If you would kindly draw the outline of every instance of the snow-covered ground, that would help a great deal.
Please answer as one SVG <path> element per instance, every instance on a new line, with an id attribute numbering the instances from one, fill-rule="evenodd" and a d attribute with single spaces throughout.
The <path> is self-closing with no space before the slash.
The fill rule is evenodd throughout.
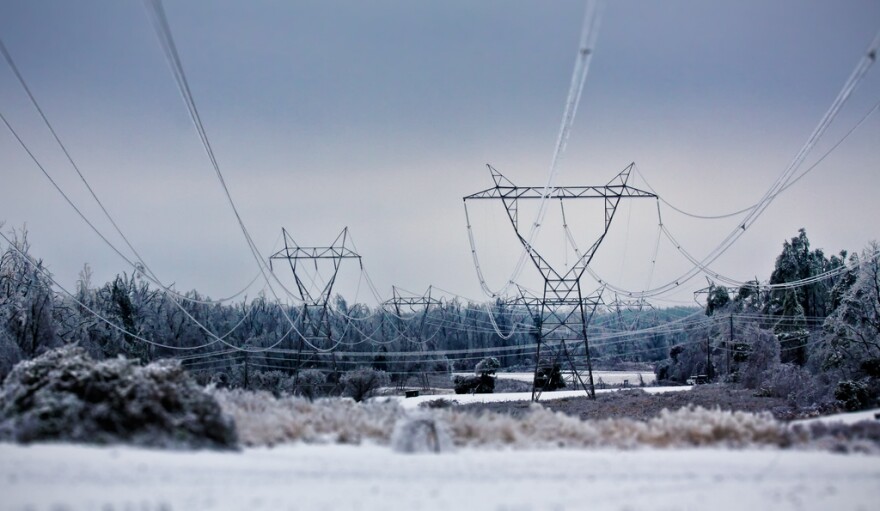
<path id="1" fill-rule="evenodd" d="M 808 419 L 793 421 L 794 424 L 807 424 L 816 422 L 833 423 L 837 422 L 847 424 L 854 424 L 861 421 L 872 421 L 880 418 L 880 409 L 873 409 L 856 412 L 843 413 Z"/>
<path id="2" fill-rule="evenodd" d="M 877 457 L 788 450 L 552 450 L 518 451 L 466 450 L 445 454 L 401 455 L 381 446 L 291 445 L 268 449 L 249 449 L 239 453 L 154 451 L 125 447 L 100 448 L 68 445 L 21 446 L 0 443 L 0 510 L 117 510 L 375 510 L 462 509 L 493 510 L 637 510 L 691 509 L 696 510 L 871 510 L 880 502 L 880 464 Z"/>
<path id="3" fill-rule="evenodd" d="M 410 398 L 405 398 L 398 396 L 391 396 L 377 399 L 397 400 L 405 409 L 416 408 L 422 402 L 440 399 L 446 399 L 462 404 L 497 402 L 514 401 L 531 401 L 531 392 L 517 392 L 515 393 L 473 394 L 456 394 L 452 393 L 446 394 L 426 395 Z M 572 390 L 568 391 L 550 391 L 542 393 L 541 400 L 547 400 L 587 396 L 586 392 L 582 390 Z M 660 393 L 690 390 L 691 386 L 674 386 L 672 387 L 644 387 L 640 389 L 653 394 Z M 615 392 L 619 389 L 597 389 L 596 394 Z"/>
<path id="4" fill-rule="evenodd" d="M 602 383 L 610 385 L 622 385 L 627 384 L 631 386 L 640 386 L 639 378 L 640 374 L 646 385 L 652 385 L 656 380 L 656 375 L 651 371 L 605 371 L 595 370 L 592 375 L 597 386 Z M 521 381 L 531 383 L 534 378 L 534 373 L 530 372 L 500 372 L 495 375 L 500 379 L 505 379 Z M 563 372 L 567 380 L 571 374 L 564 371 Z M 456 373 L 459 374 L 472 374 L 470 373 Z"/>

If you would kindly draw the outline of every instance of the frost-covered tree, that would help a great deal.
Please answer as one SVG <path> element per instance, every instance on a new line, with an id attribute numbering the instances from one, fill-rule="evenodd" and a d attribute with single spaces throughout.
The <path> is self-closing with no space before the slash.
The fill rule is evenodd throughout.
<path id="1" fill-rule="evenodd" d="M 876 255 L 880 247 L 880 243 L 872 242 L 864 252 L 857 270 L 850 284 L 841 292 L 837 308 L 824 322 L 825 341 L 821 347 L 822 366 L 823 370 L 837 372 L 841 380 L 848 380 L 866 377 L 880 378 L 880 258 Z"/>
<path id="2" fill-rule="evenodd" d="M 706 309 L 706 315 L 712 316 L 717 311 L 723 309 L 730 301 L 730 297 L 726 288 L 722 286 L 717 286 L 712 282 L 709 287 Z"/>
<path id="3" fill-rule="evenodd" d="M 18 352 L 10 347 L 5 350 L 7 357 L 15 357 L 16 353 L 23 358 L 31 358 L 49 349 L 60 346 L 61 342 L 56 332 L 56 325 L 53 317 L 54 297 L 49 276 L 41 260 L 34 259 L 29 253 L 29 245 L 26 229 L 11 231 L 12 245 L 5 250 L 0 258 L 0 327 L 7 339 L 6 344 L 11 340 L 18 348 Z"/>
<path id="4" fill-rule="evenodd" d="M 782 362 L 804 365 L 807 359 L 806 341 L 810 335 L 807 318 L 824 318 L 831 312 L 832 300 L 832 290 L 836 281 L 829 278 L 803 285 L 788 287 L 782 286 L 771 291 L 765 306 L 765 313 L 776 318 L 774 329 L 780 340 Z M 777 258 L 770 280 L 771 286 L 797 282 L 814 277 L 843 265 L 845 256 L 845 251 L 838 257 L 827 258 L 821 249 L 811 250 L 806 231 L 802 228 L 796 236 L 784 242 L 782 252 Z"/>
<path id="5" fill-rule="evenodd" d="M 343 374 L 340 380 L 344 388 L 345 393 L 356 401 L 361 401 L 371 396 L 383 386 L 387 386 L 390 382 L 388 375 L 384 372 L 369 368 L 361 368 L 355 370 L 349 371 Z"/>
<path id="6" fill-rule="evenodd" d="M 741 337 L 746 340 L 748 347 L 747 355 L 738 369 L 739 381 L 744 387 L 754 389 L 759 388 L 766 378 L 766 373 L 780 364 L 779 342 L 773 332 L 762 329 L 755 323 L 748 323 L 742 329 Z"/>

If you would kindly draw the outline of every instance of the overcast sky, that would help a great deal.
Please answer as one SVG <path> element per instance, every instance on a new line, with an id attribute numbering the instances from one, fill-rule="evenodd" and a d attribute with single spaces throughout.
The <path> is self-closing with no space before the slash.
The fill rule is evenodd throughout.
<path id="1" fill-rule="evenodd" d="M 348 225 L 368 273 L 384 296 L 393 284 L 417 292 L 432 284 L 474 299 L 482 296 L 471 259 L 461 197 L 492 186 L 485 164 L 490 163 L 518 184 L 540 186 L 546 181 L 572 70 L 584 11 L 583 1 L 166 2 L 167 15 L 204 125 L 243 220 L 264 256 L 274 251 L 282 226 L 302 245 L 328 245 Z M 801 147 L 880 27 L 880 1 L 622 1 L 607 5 L 581 103 L 557 185 L 603 185 L 631 161 L 667 201 L 697 214 L 721 214 L 756 203 Z M 0 1 L 0 34 L 62 140 L 119 225 L 163 281 L 218 297 L 238 292 L 258 271 L 190 121 L 141 1 Z M 757 223 L 713 267 L 738 279 L 767 278 L 783 241 L 805 226 L 813 245 L 826 251 L 857 250 L 880 235 L 880 114 L 876 114 L 803 180 L 777 199 Z M 5 128 L 0 133 L 0 218 L 6 230 L 27 223 L 34 254 L 44 260 L 63 285 L 73 285 L 84 262 L 91 264 L 98 284 L 129 268 L 72 212 Z M 593 267 L 610 282 L 635 290 L 665 283 L 690 267 L 670 243 L 662 242 L 656 265 L 650 263 L 659 223 L 654 202 L 622 205 Z M 7 66 L 0 66 L 0 109 L 49 171 L 109 239 L 123 246 L 59 151 Z M 478 251 L 491 287 L 501 287 L 516 261 L 517 247 L 500 202 L 470 205 Z M 696 221 L 662 207 L 663 221 L 687 250 L 700 257 L 712 249 L 737 225 L 737 219 Z M 820 156 L 880 99 L 880 69 L 872 69 L 807 163 Z M 568 264 L 556 205 L 544 223 L 538 247 L 559 265 Z M 572 207 L 568 221 L 584 246 L 602 218 L 600 210 Z M 354 265 L 344 265 L 339 287 L 351 300 L 373 302 Z M 682 301 L 707 282 L 701 276 L 665 298 Z M 535 287 L 535 269 L 526 267 L 521 282 Z"/>

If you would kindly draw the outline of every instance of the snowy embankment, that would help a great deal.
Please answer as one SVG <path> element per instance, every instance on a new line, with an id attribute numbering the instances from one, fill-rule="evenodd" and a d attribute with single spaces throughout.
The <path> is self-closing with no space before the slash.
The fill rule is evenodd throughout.
<path id="1" fill-rule="evenodd" d="M 7 510 L 167 510 L 379 510 L 386 511 L 424 509 L 547 510 L 583 509 L 602 510 L 641 509 L 784 510 L 875 509 L 880 497 L 880 465 L 874 456 L 774 450 L 571 450 L 511 451 L 462 450 L 448 454 L 403 455 L 381 446 L 303 445 L 248 449 L 238 453 L 205 451 L 174 452 L 122 447 L 103 448 L 67 445 L 0 445 L 0 508 Z"/>
<path id="2" fill-rule="evenodd" d="M 456 394 L 452 393 L 446 394 L 426 395 L 410 398 L 406 398 L 399 396 L 391 396 L 384 398 L 375 398 L 379 400 L 385 399 L 396 401 L 403 407 L 407 409 L 417 408 L 422 403 L 439 399 L 454 401 L 459 404 L 484 403 L 514 401 L 531 401 L 531 392 L 512 392 L 510 393 L 476 394 Z M 542 400 L 562 399 L 567 398 L 586 397 L 587 393 L 583 389 L 578 390 L 543 392 L 541 396 Z M 672 386 L 668 387 L 634 387 L 649 393 L 654 394 L 689 390 L 692 386 Z M 596 394 L 615 392 L 622 389 L 597 389 Z"/>

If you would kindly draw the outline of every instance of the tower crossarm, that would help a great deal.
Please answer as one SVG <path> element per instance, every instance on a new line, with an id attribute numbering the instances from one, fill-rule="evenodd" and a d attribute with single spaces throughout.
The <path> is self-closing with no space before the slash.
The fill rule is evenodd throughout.
<path id="1" fill-rule="evenodd" d="M 352 258 L 361 259 L 360 255 L 345 247 L 302 247 L 296 246 L 282 249 L 271 255 L 270 259 L 276 260 L 283 259 L 341 259 Z"/>
<path id="2" fill-rule="evenodd" d="M 498 186 L 481 191 L 464 197 L 464 200 L 499 199 L 525 200 L 530 199 L 607 199 L 630 198 L 657 198 L 656 194 L 627 185 L 609 185 L 607 186 L 591 186 L 553 187 L 545 196 L 543 187 Z"/>

